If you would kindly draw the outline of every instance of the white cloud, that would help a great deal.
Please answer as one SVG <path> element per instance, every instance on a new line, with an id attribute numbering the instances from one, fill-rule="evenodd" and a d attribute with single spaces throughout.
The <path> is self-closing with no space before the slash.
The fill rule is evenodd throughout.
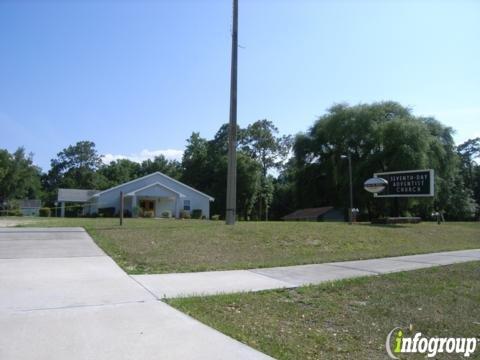
<path id="1" fill-rule="evenodd" d="M 113 161 L 121 159 L 127 159 L 135 162 L 140 163 L 148 159 L 152 159 L 157 156 L 161 155 L 165 156 L 169 160 L 181 160 L 184 151 L 175 149 L 157 150 L 152 150 L 144 149 L 138 153 L 128 154 L 130 155 L 120 154 L 106 154 L 102 157 L 102 161 L 107 164 Z"/>

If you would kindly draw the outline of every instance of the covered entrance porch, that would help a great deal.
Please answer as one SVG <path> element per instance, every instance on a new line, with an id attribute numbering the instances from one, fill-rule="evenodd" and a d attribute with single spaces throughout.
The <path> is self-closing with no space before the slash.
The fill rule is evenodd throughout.
<path id="1" fill-rule="evenodd" d="M 151 217 L 162 217 L 162 214 L 168 211 L 172 217 L 179 217 L 181 208 L 185 195 L 166 186 L 159 183 L 154 183 L 138 190 L 125 194 L 125 208 L 131 211 L 132 216 L 136 217 L 140 216 Z"/>

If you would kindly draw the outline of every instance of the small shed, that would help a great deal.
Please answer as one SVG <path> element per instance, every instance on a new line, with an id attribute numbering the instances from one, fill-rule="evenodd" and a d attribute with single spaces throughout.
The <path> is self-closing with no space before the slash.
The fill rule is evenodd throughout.
<path id="1" fill-rule="evenodd" d="M 327 207 L 309 208 L 297 210 L 294 212 L 283 217 L 282 220 L 287 221 L 345 221 L 345 217 L 343 211 L 333 207 L 329 206 Z"/>

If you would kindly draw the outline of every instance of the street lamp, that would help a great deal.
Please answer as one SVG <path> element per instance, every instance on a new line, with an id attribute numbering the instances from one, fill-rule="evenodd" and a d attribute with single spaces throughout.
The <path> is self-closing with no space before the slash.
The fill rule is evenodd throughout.
<path id="1" fill-rule="evenodd" d="M 341 159 L 348 159 L 349 174 L 350 194 L 350 198 L 349 217 L 349 224 L 352 225 L 353 221 L 353 212 L 352 214 L 353 208 L 353 193 L 352 174 L 352 170 L 351 155 L 350 153 L 347 155 L 341 155 Z"/>

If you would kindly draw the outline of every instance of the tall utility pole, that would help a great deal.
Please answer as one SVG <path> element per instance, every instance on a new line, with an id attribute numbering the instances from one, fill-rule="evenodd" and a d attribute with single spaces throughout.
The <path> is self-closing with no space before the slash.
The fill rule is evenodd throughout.
<path id="1" fill-rule="evenodd" d="M 350 192 L 350 200 L 349 219 L 349 224 L 352 225 L 353 223 L 353 189 L 352 170 L 352 166 L 351 155 L 349 152 L 348 157 L 349 174 Z"/>
<path id="2" fill-rule="evenodd" d="M 230 109 L 229 121 L 228 164 L 227 183 L 226 206 L 226 225 L 234 225 L 236 217 L 236 155 L 237 135 L 236 133 L 237 129 L 237 76 L 238 54 L 238 0 L 233 0 L 233 19 L 232 34 L 231 67 Z"/>

